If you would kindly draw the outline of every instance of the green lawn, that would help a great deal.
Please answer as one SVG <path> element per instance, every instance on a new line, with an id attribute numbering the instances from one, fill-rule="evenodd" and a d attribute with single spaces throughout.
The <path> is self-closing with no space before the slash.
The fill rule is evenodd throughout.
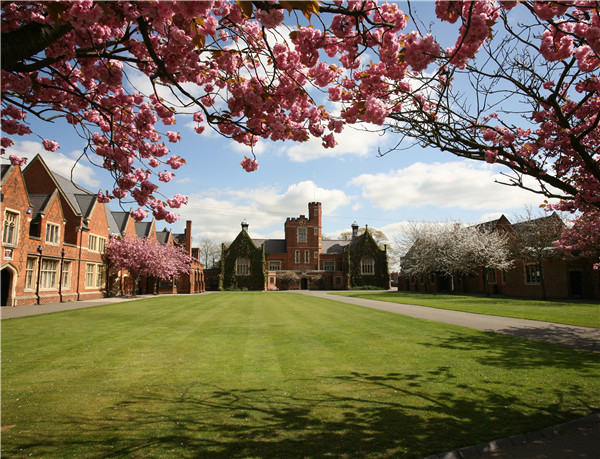
<path id="1" fill-rule="evenodd" d="M 403 292 L 389 292 L 369 292 L 335 293 L 342 295 L 384 301 L 461 311 L 517 318 L 521 318 L 573 325 L 600 328 L 600 303 L 593 303 L 558 301 L 549 301 L 492 297 L 440 294 L 430 294 Z"/>
<path id="2" fill-rule="evenodd" d="M 2 321 L 2 457 L 212 457 L 399 457 L 416 458 L 510 435 L 532 431 L 600 410 L 600 366 L 598 354 L 410 318 L 395 314 L 292 293 L 221 293 L 203 296 L 163 297 L 52 314 Z"/>

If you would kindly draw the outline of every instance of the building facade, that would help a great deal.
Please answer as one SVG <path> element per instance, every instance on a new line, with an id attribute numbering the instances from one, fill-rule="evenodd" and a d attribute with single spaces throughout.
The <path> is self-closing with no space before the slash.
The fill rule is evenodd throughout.
<path id="1" fill-rule="evenodd" d="M 107 295 L 126 295 L 132 293 L 132 284 L 126 271 L 109 274 L 104 259 L 104 250 L 111 236 L 137 235 L 143 231 L 143 237 L 156 238 L 155 222 L 137 224 L 128 212 L 113 212 L 106 204 L 98 202 L 96 194 L 51 171 L 39 155 L 32 159 L 24 169 L 13 165 L 2 165 L 1 200 L 2 249 L 1 254 L 1 306 L 13 306 L 73 301 L 102 298 Z M 191 273 L 174 281 L 168 293 L 196 293 L 204 290 L 202 266 L 198 260 L 194 259 Z M 191 222 L 187 223 L 185 235 L 174 235 L 162 242 L 181 246 L 192 256 Z M 149 290 L 153 280 L 146 279 L 144 284 Z"/>
<path id="2" fill-rule="evenodd" d="M 389 275 L 386 249 L 379 247 L 368 230 L 358 236 L 358 225 L 352 224 L 352 237 L 348 240 L 324 240 L 322 234 L 322 204 L 317 202 L 310 202 L 308 206 L 308 215 L 301 215 L 296 218 L 287 218 L 284 225 L 284 239 L 252 239 L 248 232 L 249 224 L 242 221 L 242 230 L 231 244 L 223 246 L 219 282 L 220 289 L 276 290 L 299 289 L 314 289 L 340 290 L 352 288 L 367 287 L 389 288 Z"/>

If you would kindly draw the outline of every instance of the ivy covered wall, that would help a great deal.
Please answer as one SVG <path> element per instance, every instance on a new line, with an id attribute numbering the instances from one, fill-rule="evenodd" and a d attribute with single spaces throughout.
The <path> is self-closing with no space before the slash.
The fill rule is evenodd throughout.
<path id="1" fill-rule="evenodd" d="M 388 269 L 387 255 L 385 250 L 380 249 L 368 230 L 368 228 L 362 235 L 357 237 L 351 244 L 348 254 L 348 267 L 349 287 L 374 286 L 384 289 L 388 289 L 390 280 Z M 374 260 L 374 270 L 373 274 L 361 274 L 361 260 L 366 256 L 371 256 Z"/>
<path id="2" fill-rule="evenodd" d="M 264 290 L 266 281 L 265 262 L 265 255 L 262 249 L 256 246 L 245 230 L 242 230 L 228 248 L 223 247 L 222 252 L 219 284 L 220 290 Z M 250 263 L 249 275 L 236 275 L 236 260 L 239 258 L 245 258 L 249 259 Z"/>

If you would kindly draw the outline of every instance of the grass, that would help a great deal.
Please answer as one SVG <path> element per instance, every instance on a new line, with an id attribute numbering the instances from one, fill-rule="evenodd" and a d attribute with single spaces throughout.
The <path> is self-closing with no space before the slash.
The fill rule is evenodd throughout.
<path id="1" fill-rule="evenodd" d="M 442 294 L 432 294 L 401 292 L 385 292 L 337 293 L 341 295 L 406 304 L 426 306 L 436 308 L 484 314 L 544 321 L 579 326 L 600 328 L 600 303 L 594 303 L 555 301 L 547 301 L 528 299 L 521 299 Z"/>
<path id="2" fill-rule="evenodd" d="M 510 435 L 531 431 L 599 411 L 600 367 L 597 354 L 401 316 L 395 314 L 292 293 L 221 293 L 209 295 L 160 298 L 2 321 L 2 457 L 51 457 L 72 458 L 129 457 L 397 457 L 416 458 Z"/>

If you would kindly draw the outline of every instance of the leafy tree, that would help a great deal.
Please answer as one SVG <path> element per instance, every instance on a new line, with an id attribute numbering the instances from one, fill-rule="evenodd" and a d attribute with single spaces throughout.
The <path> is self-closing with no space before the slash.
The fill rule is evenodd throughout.
<path id="1" fill-rule="evenodd" d="M 411 224 L 399 240 L 399 251 L 405 254 L 401 258 L 401 267 L 404 274 L 411 275 L 425 275 L 427 288 L 430 291 L 430 274 L 448 276 L 452 279 L 475 274 L 483 269 L 485 290 L 488 294 L 487 280 L 485 275 L 486 269 L 506 269 L 511 266 L 509 244 L 508 238 L 501 234 L 473 226 L 466 227 L 458 223 L 440 223 L 425 222 Z"/>
<path id="2" fill-rule="evenodd" d="M 115 176 L 116 188 L 98 194 L 100 200 L 130 196 L 141 206 L 133 216 L 144 219 L 147 205 L 157 219 L 176 220 L 173 211 L 187 201 L 181 194 L 161 201 L 150 171 L 158 171 L 158 181 L 170 181 L 172 173 L 162 168 L 178 169 L 186 160 L 170 154 L 165 142 L 178 142 L 181 133 L 157 125 L 173 126 L 176 112 L 192 116 L 200 135 L 207 125 L 239 142 L 252 146 L 258 139 L 306 141 L 311 136 L 319 138 L 325 147 L 335 147 L 335 136 L 347 124 L 365 122 L 386 127 L 401 135 L 461 157 L 505 165 L 511 172 L 506 182 L 562 200 L 551 208 L 587 213 L 576 225 L 591 224 L 600 216 L 599 124 L 600 120 L 600 9 L 597 1 L 467 1 L 463 2 L 437 1 L 434 10 L 439 21 L 457 24 L 456 42 L 445 50 L 436 39 L 437 23 L 425 31 L 410 1 L 404 11 L 395 3 L 377 5 L 374 1 L 324 2 L 228 2 L 221 0 L 202 2 L 83 2 L 2 2 L 2 130 L 9 136 L 31 134 L 25 115 L 51 121 L 63 116 L 87 142 L 84 154 L 96 159 Z M 299 11 L 316 23 L 285 32 L 285 9 L 294 23 Z M 129 76 L 143 75 L 152 89 L 145 94 L 131 86 Z M 317 90 L 326 92 L 335 109 L 331 111 L 318 103 Z M 257 159 L 246 157 L 241 164 L 247 172 L 258 169 Z M 43 138 L 45 149 L 57 150 L 57 141 Z M 10 136 L 1 140 L 2 149 L 12 146 Z M 536 189 L 526 180 L 529 176 L 538 182 Z M 23 161 L 16 155 L 11 155 L 12 162 Z"/>
<path id="3" fill-rule="evenodd" d="M 133 293 L 137 292 L 139 282 L 141 277 L 153 277 L 159 279 L 169 280 L 181 273 L 189 273 L 191 269 L 191 258 L 184 252 L 182 248 L 158 243 L 158 242 L 136 237 L 111 237 L 105 252 L 105 256 L 109 265 L 117 269 L 125 269 L 130 273 L 134 281 Z"/>
<path id="4" fill-rule="evenodd" d="M 292 271 L 285 271 L 277 273 L 277 278 L 278 282 L 281 286 L 281 290 L 287 290 L 290 288 L 291 284 L 296 283 L 296 284 L 300 281 L 300 277 L 296 273 Z"/>

